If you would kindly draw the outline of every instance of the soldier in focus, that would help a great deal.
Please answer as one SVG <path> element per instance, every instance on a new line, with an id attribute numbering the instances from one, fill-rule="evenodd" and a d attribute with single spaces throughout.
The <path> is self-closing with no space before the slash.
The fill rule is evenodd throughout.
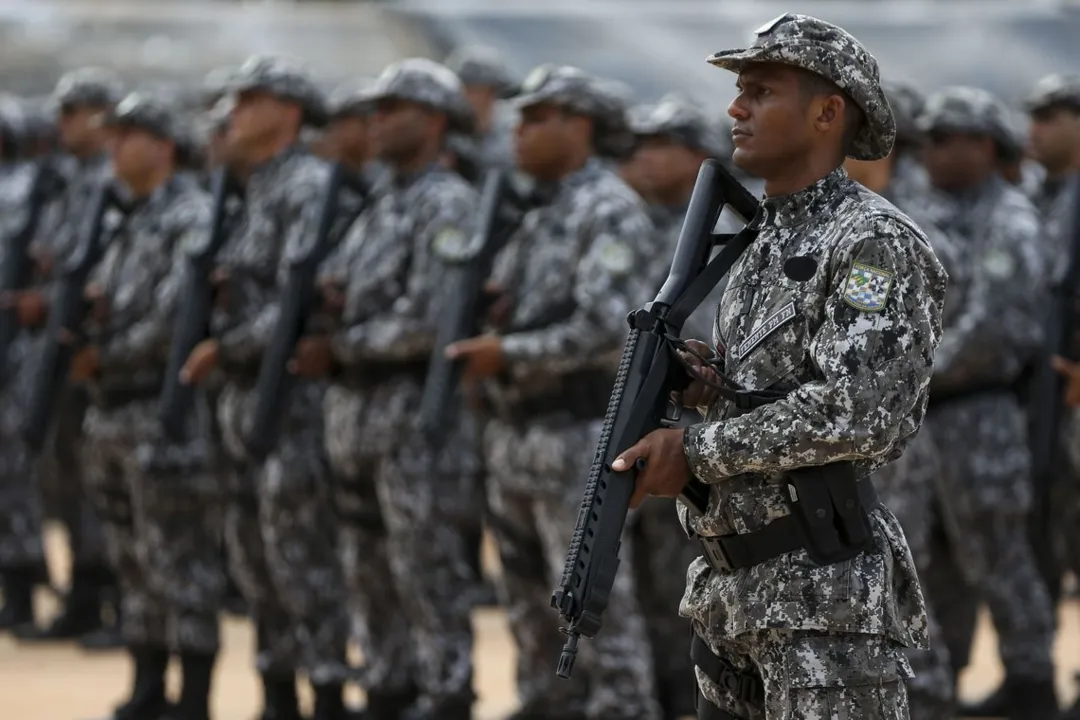
<path id="1" fill-rule="evenodd" d="M 509 168 L 513 166 L 513 114 L 504 102 L 514 97 L 519 92 L 519 86 L 506 69 L 507 62 L 490 48 L 471 46 L 458 49 L 447 58 L 446 65 L 458 75 L 464 86 L 465 95 L 476 117 L 476 127 L 472 134 L 475 138 L 475 150 L 480 166 L 497 166 Z"/>
<path id="2" fill-rule="evenodd" d="M 923 156 L 933 187 L 951 196 L 953 213 L 944 225 L 960 242 L 960 266 L 967 279 L 949 295 L 958 316 L 943 339 L 935 359 L 930 420 L 942 465 L 937 500 L 951 552 L 932 554 L 936 577 L 951 579 L 949 586 L 936 582 L 927 585 L 934 607 L 974 590 L 989 607 L 997 631 L 1006 680 L 999 690 L 978 705 L 960 708 L 963 716 L 1047 719 L 1057 714 L 1051 655 L 1054 623 L 1050 598 L 1037 569 L 1025 527 L 1032 502 L 1031 459 L 1027 439 L 1027 418 L 1014 387 L 1039 345 L 1046 284 L 1038 218 L 1030 201 L 998 175 L 998 163 L 1009 142 L 1006 109 L 995 97 L 977 88 L 955 87 L 931 95 L 917 123 L 928 139 Z"/>
<path id="3" fill-rule="evenodd" d="M 483 440 L 491 523 L 501 556 L 511 631 L 518 645 L 518 691 L 522 706 L 513 720 L 568 718 L 656 720 L 660 717 L 646 627 L 637 603 L 633 568 L 623 568 L 615 583 L 604 630 L 578 660 L 586 668 L 571 681 L 559 680 L 552 670 L 562 644 L 552 627 L 549 593 L 562 569 L 566 541 L 575 525 L 578 511 L 578 484 L 586 477 L 614 378 L 614 361 L 625 337 L 625 314 L 645 301 L 648 290 L 635 278 L 635 270 L 654 256 L 653 229 L 639 199 L 616 175 L 604 168 L 598 157 L 628 146 L 624 107 L 616 107 L 598 80 L 572 67 L 540 66 L 529 76 L 516 103 L 521 113 L 516 138 L 517 168 L 532 177 L 551 203 L 526 214 L 521 226 L 497 257 L 488 289 L 497 297 L 488 319 L 491 333 L 450 345 L 448 356 L 463 359 L 467 386 L 481 382 L 489 409 Z M 629 533 L 623 539 L 624 566 L 634 554 Z"/>
<path id="4" fill-rule="evenodd" d="M 479 470 L 474 453 L 475 431 L 466 413 L 441 447 L 436 447 L 413 426 L 441 307 L 446 301 L 440 279 L 446 263 L 467 247 L 475 220 L 477 196 L 472 187 L 439 164 L 448 131 L 468 131 L 474 121 L 459 80 L 448 68 L 414 57 L 387 67 L 369 91 L 374 106 L 368 135 L 373 153 L 388 167 L 388 177 L 338 251 L 320 271 L 327 302 L 341 306 L 340 328 L 332 334 L 304 338 L 297 348 L 299 372 L 324 375 L 332 361 L 341 368 L 324 402 L 327 447 L 336 476 L 335 503 L 341 517 L 342 544 L 351 591 L 362 607 L 368 714 L 390 720 L 463 720 L 471 717 L 473 668 L 470 588 L 475 582 L 456 504 L 474 495 Z"/>
<path id="5" fill-rule="evenodd" d="M 255 622 L 258 642 L 257 663 L 264 689 L 263 720 L 295 720 L 300 717 L 295 675 L 302 670 L 313 687 L 317 720 L 336 720 L 344 716 L 343 685 L 347 675 L 345 656 L 348 627 L 328 493 L 327 467 L 322 448 L 321 406 L 324 385 L 305 381 L 293 389 L 277 447 L 261 463 L 253 460 L 246 447 L 255 398 L 253 390 L 260 363 L 278 316 L 278 287 L 287 270 L 289 258 L 302 250 L 314 235 L 329 168 L 298 145 L 301 126 L 324 122 L 324 100 L 305 71 L 282 58 L 254 57 L 231 80 L 235 104 L 228 124 L 228 155 L 250 172 L 244 190 L 245 211 L 239 228 L 231 234 L 216 260 L 217 303 L 211 322 L 211 337 L 194 348 L 180 376 L 184 382 L 201 385 L 216 368 L 225 378 L 216 410 L 232 471 L 225 525 L 230 564 Z"/>
<path id="6" fill-rule="evenodd" d="M 845 156 L 872 161 L 890 154 L 896 126 L 881 86 L 876 60 L 844 30 L 809 16 L 784 14 L 761 27 L 751 48 L 718 52 L 708 62 L 738 73 L 738 94 L 728 109 L 735 121 L 733 163 L 767 182 L 762 211 L 752 224 L 758 236 L 733 269 L 717 314 L 714 357 L 725 375 L 751 391 L 766 388 L 788 394 L 747 411 L 720 400 L 699 380 L 684 394 L 684 404 L 707 410 L 705 422 L 686 429 L 655 430 L 617 458 L 612 469 L 621 470 L 644 458 L 631 506 L 651 495 L 677 497 L 691 475 L 710 486 L 709 510 L 699 516 L 680 505 L 684 525 L 701 539 L 704 555 L 691 566 L 680 612 L 694 622 L 692 651 L 699 691 L 698 718 L 768 719 L 853 717 L 909 717 L 905 683 L 912 676 L 902 648 L 926 646 L 926 620 L 917 577 L 899 522 L 876 498 L 869 477 L 875 469 L 900 456 L 921 423 L 940 322 L 946 277 L 926 238 L 912 220 L 847 177 L 841 165 Z M 846 547 L 839 561 L 821 565 L 810 558 L 816 535 L 799 531 L 794 512 L 815 514 L 813 497 L 788 490 L 799 479 L 784 472 L 820 466 L 832 503 L 861 503 L 868 541 Z M 707 381 L 720 382 L 720 376 L 691 356 Z"/>

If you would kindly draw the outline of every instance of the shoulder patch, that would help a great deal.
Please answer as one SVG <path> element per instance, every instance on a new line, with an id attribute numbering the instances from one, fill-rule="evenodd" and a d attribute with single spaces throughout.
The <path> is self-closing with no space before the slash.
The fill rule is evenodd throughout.
<path id="1" fill-rule="evenodd" d="M 883 309 L 891 291 L 894 276 L 890 272 L 862 263 L 854 263 L 845 285 L 843 300 L 849 305 L 859 310 L 867 312 L 876 312 Z"/>
<path id="2" fill-rule="evenodd" d="M 610 241 L 605 243 L 599 254 L 599 261 L 604 268 L 615 275 L 623 275 L 629 272 L 633 266 L 633 252 L 625 245 L 615 241 Z"/>
<path id="3" fill-rule="evenodd" d="M 455 261 L 459 261 L 469 257 L 472 253 L 470 236 L 456 226 L 447 226 L 436 233 L 433 243 L 434 250 L 442 258 Z"/>
<path id="4" fill-rule="evenodd" d="M 1013 259 L 1009 253 L 1003 250 L 995 249 L 987 253 L 984 260 L 984 267 L 987 273 L 993 277 L 999 279 L 1009 278 L 1015 273 L 1015 264 Z"/>

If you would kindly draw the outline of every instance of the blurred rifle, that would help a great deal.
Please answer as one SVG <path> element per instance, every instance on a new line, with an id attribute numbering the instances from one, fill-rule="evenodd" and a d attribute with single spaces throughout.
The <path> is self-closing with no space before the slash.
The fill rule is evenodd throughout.
<path id="1" fill-rule="evenodd" d="M 347 190 L 359 196 L 362 200 L 345 226 L 350 225 L 363 211 L 370 190 L 339 164 L 334 164 L 324 194 L 316 232 L 309 247 L 301 254 L 290 261 L 287 279 L 281 293 L 278 319 L 260 366 L 255 389 L 256 401 L 251 432 L 244 444 L 254 459 L 264 459 L 276 445 L 294 379 L 287 367 L 297 343 L 305 333 L 309 317 L 318 309 L 319 293 L 316 283 L 316 275 L 319 267 L 333 249 L 335 240 L 334 226 L 338 218 L 341 193 Z"/>
<path id="2" fill-rule="evenodd" d="M 163 389 L 159 404 L 158 418 L 167 437 L 176 442 L 184 439 L 188 416 L 193 407 L 195 388 L 180 382 L 180 372 L 194 348 L 208 337 L 214 298 L 214 285 L 211 277 L 217 256 L 228 238 L 228 207 L 230 198 L 239 193 L 239 189 L 227 169 L 221 168 L 214 172 L 211 185 L 213 204 L 210 232 L 204 245 L 187 252 L 184 283 L 178 303 Z"/>
<path id="3" fill-rule="evenodd" d="M 50 309 L 44 349 L 33 382 L 23 436 L 34 455 L 40 452 L 50 429 L 57 401 L 67 386 L 70 361 L 76 348 L 70 338 L 80 336 L 89 305 L 85 296 L 87 281 L 91 272 L 101 259 L 105 249 L 102 240 L 105 216 L 110 207 L 122 208 L 110 182 L 104 182 L 97 190 L 90 207 L 88 222 L 73 254 L 64 265 L 56 296 L 56 302 Z"/>
<path id="4" fill-rule="evenodd" d="M 721 211 L 728 206 L 747 223 L 757 215 L 758 203 L 717 160 L 708 159 L 701 166 L 667 279 L 652 303 L 628 315 L 630 329 L 623 352 L 560 583 L 550 602 L 569 626 L 561 630 L 568 638 L 556 672 L 561 678 L 571 676 L 580 636 L 593 637 L 600 630 L 619 564 L 618 552 L 639 466 L 624 473 L 615 473 L 610 466 L 618 455 L 653 430 L 677 423 L 682 407 L 671 400 L 672 393 L 686 388 L 689 377 L 677 352 L 682 324 L 738 259 L 757 234 L 753 224 L 735 236 L 712 235 Z M 681 498 L 694 513 L 705 514 L 709 495 L 706 485 L 692 479 Z M 766 394 L 740 390 L 731 394 L 732 401 L 761 401 Z M 710 261 L 716 243 L 724 243 L 724 249 Z"/>

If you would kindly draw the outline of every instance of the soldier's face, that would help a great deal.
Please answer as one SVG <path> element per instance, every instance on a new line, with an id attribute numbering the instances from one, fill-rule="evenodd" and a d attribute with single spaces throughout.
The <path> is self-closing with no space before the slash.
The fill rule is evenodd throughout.
<path id="1" fill-rule="evenodd" d="M 112 133 L 108 142 L 108 147 L 114 171 L 121 180 L 130 183 L 137 183 L 161 165 L 166 160 L 169 144 L 157 137 L 139 128 L 119 126 Z"/>
<path id="2" fill-rule="evenodd" d="M 245 91 L 237 95 L 235 104 L 230 113 L 226 138 L 230 152 L 240 158 L 277 136 L 281 131 L 283 126 L 291 121 L 295 108 L 291 103 L 284 102 L 266 92 L 258 91 Z"/>
<path id="3" fill-rule="evenodd" d="M 412 157 L 436 131 L 437 126 L 434 121 L 437 115 L 428 108 L 417 103 L 395 98 L 385 98 L 378 101 L 370 120 L 369 135 L 372 152 L 380 158 L 392 164 L 404 161 Z"/>
<path id="4" fill-rule="evenodd" d="M 1038 110 L 1032 113 L 1029 134 L 1029 150 L 1032 158 L 1052 171 L 1069 163 L 1080 148 L 1080 114 L 1064 107 L 1053 107 Z"/>
<path id="5" fill-rule="evenodd" d="M 645 182 L 653 191 L 662 195 L 666 195 L 693 182 L 705 157 L 703 153 L 692 149 L 668 136 L 650 136 L 643 140 L 638 152 Z"/>
<path id="6" fill-rule="evenodd" d="M 515 149 L 517 165 L 523 172 L 542 180 L 554 180 L 562 176 L 567 157 L 571 148 L 579 146 L 583 140 L 587 141 L 590 130 L 586 119 L 567 113 L 561 108 L 548 102 L 522 108 L 517 127 Z M 583 128 L 581 121 L 587 122 Z"/>
<path id="7" fill-rule="evenodd" d="M 933 131 L 928 134 L 928 140 L 922 151 L 922 161 L 934 186 L 947 191 L 957 191 L 972 187 L 986 180 L 996 169 L 996 148 L 991 138 L 974 134 Z"/>
<path id="8" fill-rule="evenodd" d="M 489 127 L 497 99 L 497 95 L 494 88 L 487 86 L 469 85 L 464 88 L 466 99 L 472 107 L 476 115 L 480 127 L 483 131 Z"/>
<path id="9" fill-rule="evenodd" d="M 70 152 L 78 153 L 92 149 L 91 146 L 97 144 L 102 136 L 99 121 L 106 108 L 78 105 L 64 105 L 60 111 L 59 124 L 60 142 L 64 149 Z"/>
<path id="10" fill-rule="evenodd" d="M 738 93 L 727 110 L 734 121 L 732 136 L 734 146 L 733 161 L 736 166 L 752 175 L 767 179 L 783 174 L 796 158 L 804 157 L 813 146 L 814 109 L 808 106 L 800 90 L 800 75 L 796 69 L 774 64 L 751 64 L 742 70 L 737 81 Z"/>
<path id="11" fill-rule="evenodd" d="M 370 148 L 369 134 L 370 135 L 369 119 L 363 116 L 351 116 L 334 119 L 328 126 L 326 132 L 327 140 L 336 157 L 362 157 L 368 155 Z"/>

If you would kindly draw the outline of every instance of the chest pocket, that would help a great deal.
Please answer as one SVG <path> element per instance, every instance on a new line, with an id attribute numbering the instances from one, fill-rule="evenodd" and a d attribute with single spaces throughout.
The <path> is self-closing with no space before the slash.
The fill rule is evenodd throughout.
<path id="1" fill-rule="evenodd" d="M 726 297 L 721 309 L 719 330 L 724 330 L 731 343 L 727 345 L 727 371 L 738 383 L 747 388 L 760 390 L 776 386 L 796 386 L 799 371 L 809 360 L 809 315 L 813 310 L 813 294 L 784 283 L 762 286 L 745 285 L 733 290 L 734 298 Z"/>

